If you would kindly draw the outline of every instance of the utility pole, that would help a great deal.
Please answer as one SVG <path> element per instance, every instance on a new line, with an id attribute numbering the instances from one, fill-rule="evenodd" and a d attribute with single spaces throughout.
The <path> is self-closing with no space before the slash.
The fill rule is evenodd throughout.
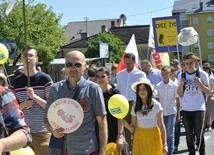
<path id="1" fill-rule="evenodd" d="M 87 17 L 83 18 L 85 19 L 86 25 L 86 37 L 88 37 L 88 36 L 87 23 L 89 18 Z"/>

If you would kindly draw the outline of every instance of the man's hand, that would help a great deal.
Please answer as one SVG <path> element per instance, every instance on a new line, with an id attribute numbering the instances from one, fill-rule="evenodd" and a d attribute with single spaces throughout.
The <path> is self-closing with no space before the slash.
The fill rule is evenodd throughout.
<path id="1" fill-rule="evenodd" d="M 194 82 L 195 80 L 195 84 L 196 82 L 199 86 L 200 83 L 202 83 L 200 78 L 199 77 L 195 77 Z"/>
<path id="2" fill-rule="evenodd" d="M 183 77 L 181 80 L 181 85 L 185 85 L 186 81 L 185 77 L 184 79 Z"/>
<path id="3" fill-rule="evenodd" d="M 121 153 L 123 149 L 123 145 L 124 139 L 123 135 L 118 135 L 117 142 L 116 140 L 118 152 Z"/>
<path id="4" fill-rule="evenodd" d="M 63 128 L 59 128 L 54 130 L 52 131 L 54 132 L 52 132 L 54 136 L 54 137 L 58 138 L 62 138 L 64 135 L 63 131 L 64 133 L 64 129 Z"/>
<path id="5" fill-rule="evenodd" d="M 33 104 L 33 100 L 29 99 L 28 98 L 25 102 L 24 100 L 24 104 L 25 108 L 30 109 L 31 108 Z"/>
<path id="6" fill-rule="evenodd" d="M 34 91 L 32 87 L 26 87 L 27 95 L 30 99 L 33 99 L 35 96 Z"/>

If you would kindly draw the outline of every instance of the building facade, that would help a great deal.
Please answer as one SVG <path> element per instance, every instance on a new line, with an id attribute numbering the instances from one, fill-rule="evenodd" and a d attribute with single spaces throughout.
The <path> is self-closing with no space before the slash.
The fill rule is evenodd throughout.
<path id="1" fill-rule="evenodd" d="M 203 0 L 203 2 L 200 0 L 196 0 L 192 1 L 188 0 L 183 0 L 179 1 L 175 1 L 174 4 L 172 11 L 172 15 L 180 15 L 181 25 L 182 28 L 187 27 L 193 27 L 197 32 L 199 36 L 199 40 L 198 43 L 192 45 L 187 47 L 183 47 L 182 53 L 183 55 L 188 52 L 192 52 L 199 56 L 200 56 L 199 52 L 201 51 L 202 61 L 207 62 L 214 64 L 214 1 L 212 0 Z"/>

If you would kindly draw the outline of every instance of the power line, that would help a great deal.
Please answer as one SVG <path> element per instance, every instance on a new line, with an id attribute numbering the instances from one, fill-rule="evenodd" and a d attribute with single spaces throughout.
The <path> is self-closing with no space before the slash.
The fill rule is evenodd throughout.
<path id="1" fill-rule="evenodd" d="M 172 6 L 176 6 L 183 5 L 183 4 L 191 2 L 193 0 L 187 0 L 189 1 L 186 0 L 182 3 L 180 3 L 176 5 L 166 7 L 158 9 L 157 9 L 150 11 L 138 13 L 130 15 L 127 15 L 127 17 L 133 17 L 140 16 L 146 14 L 151 14 L 151 13 L 160 11 L 168 9 L 174 7 Z M 107 18 L 91 18 L 89 19 L 93 19 L 96 20 L 94 19 L 99 20 L 104 20 Z M 115 19 L 115 17 L 113 18 L 109 18 L 111 19 Z"/>
<path id="2" fill-rule="evenodd" d="M 151 11 L 140 13 L 135 14 L 131 15 L 127 15 L 127 17 L 139 16 L 140 15 L 147 14 L 160 11 L 167 9 L 174 7 L 173 6 L 169 6 L 167 7 L 163 7 L 165 8 L 158 9 Z M 175 5 L 174 6 L 177 6 L 185 4 L 186 3 L 188 3 L 193 0 L 189 0 L 187 1 L 186 1 L 182 3 Z"/>

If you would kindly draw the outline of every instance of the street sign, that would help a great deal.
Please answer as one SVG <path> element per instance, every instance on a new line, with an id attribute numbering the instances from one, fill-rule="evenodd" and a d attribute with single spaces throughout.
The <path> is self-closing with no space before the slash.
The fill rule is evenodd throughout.
<path id="1" fill-rule="evenodd" d="M 101 43 L 99 44 L 100 52 L 100 58 L 109 58 L 109 53 L 108 44 L 106 43 Z"/>

